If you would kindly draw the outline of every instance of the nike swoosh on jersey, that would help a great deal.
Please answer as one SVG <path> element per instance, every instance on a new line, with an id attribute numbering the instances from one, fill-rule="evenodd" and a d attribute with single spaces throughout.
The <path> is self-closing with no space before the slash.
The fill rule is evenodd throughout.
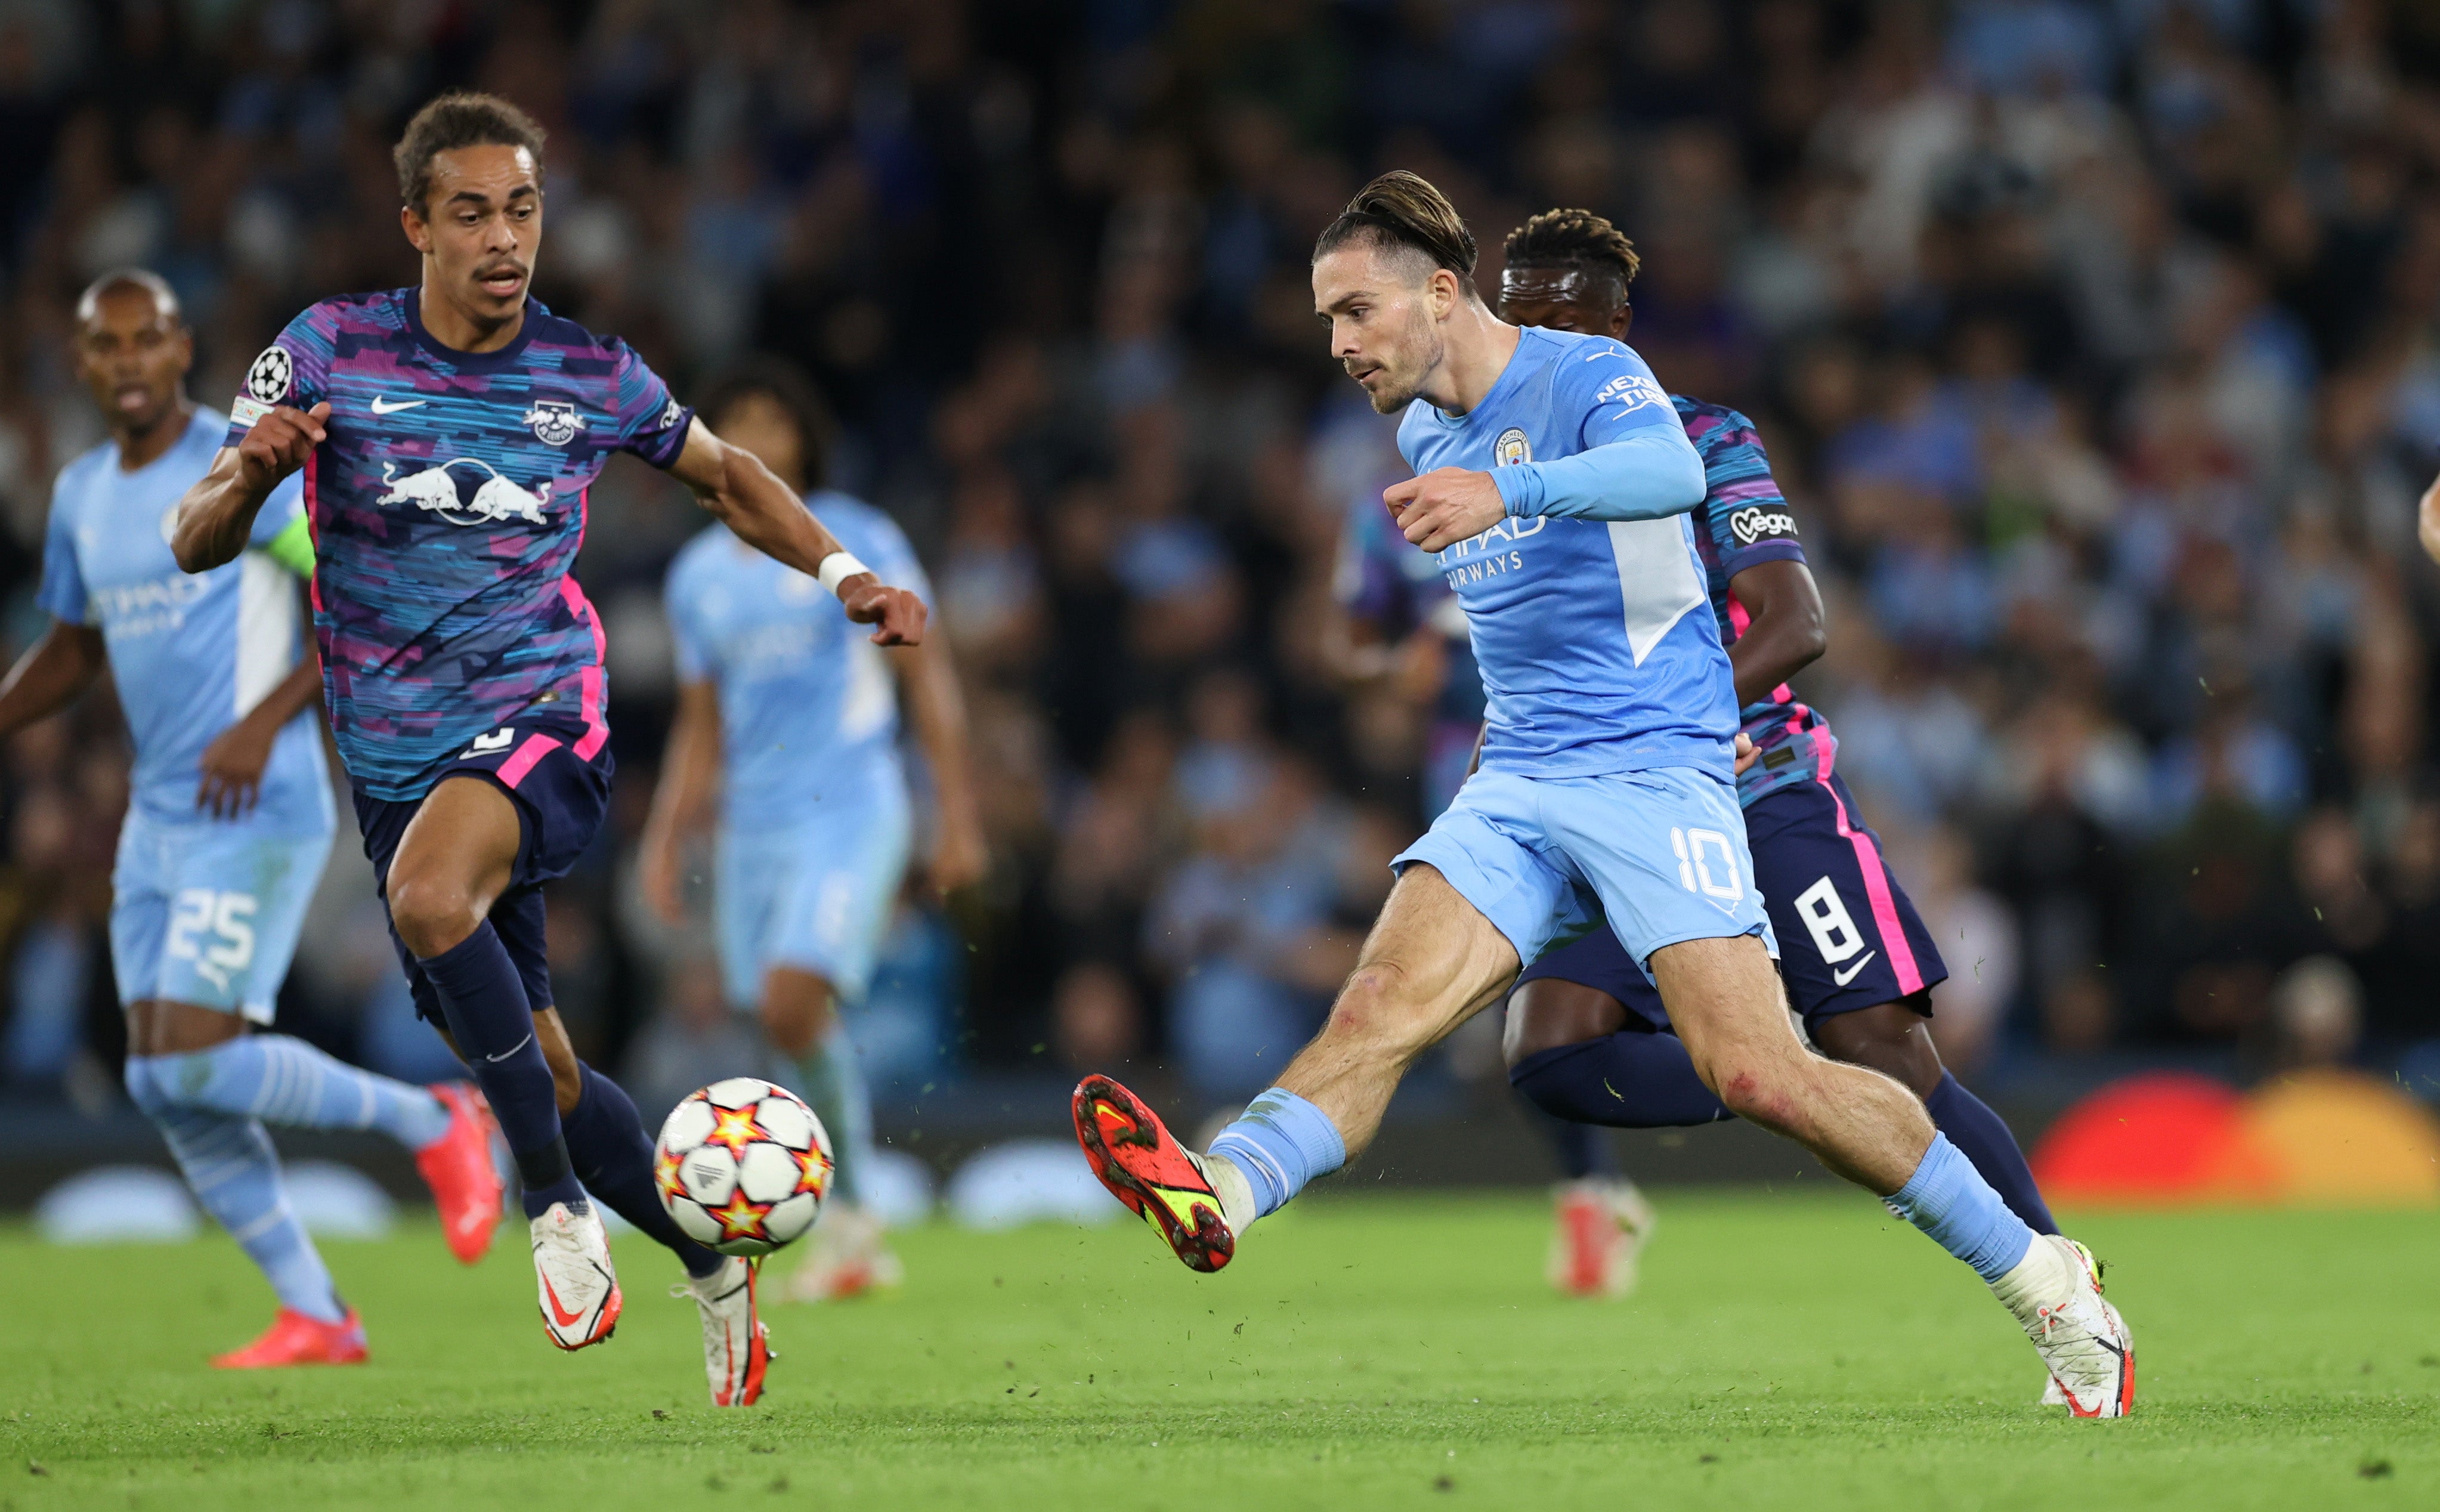
<path id="1" fill-rule="evenodd" d="M 1871 960 L 1877 954 L 1876 950 L 1868 952 L 1843 972 L 1834 969 L 1831 974 L 1837 985 L 1842 988 L 1850 983 Z"/>
<path id="2" fill-rule="evenodd" d="M 392 402 L 377 396 L 369 402 L 369 409 L 376 415 L 386 415 L 424 405 L 428 402 L 421 399 Z"/>
<path id="3" fill-rule="evenodd" d="M 533 1036 L 530 1033 L 509 1050 L 494 1055 L 484 1055 L 487 1062 L 496 1064 L 520 1052 L 532 1040 Z"/>

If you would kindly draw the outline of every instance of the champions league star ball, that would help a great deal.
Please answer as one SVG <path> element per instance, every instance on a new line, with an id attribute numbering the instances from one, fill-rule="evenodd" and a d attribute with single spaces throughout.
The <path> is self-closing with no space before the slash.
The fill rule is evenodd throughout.
<path id="1" fill-rule="evenodd" d="M 762 1256 L 798 1238 L 814 1224 L 829 1187 L 834 1163 L 827 1133 L 807 1104 L 787 1089 L 757 1078 L 732 1076 L 692 1093 L 676 1104 L 661 1129 L 655 1162 L 655 1186 L 665 1210 L 689 1236 L 725 1254 L 746 1257 Z"/>

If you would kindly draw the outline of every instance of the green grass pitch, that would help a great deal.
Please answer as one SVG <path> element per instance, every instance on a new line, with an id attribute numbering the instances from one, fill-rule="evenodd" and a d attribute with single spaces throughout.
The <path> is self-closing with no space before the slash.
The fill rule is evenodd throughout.
<path id="1" fill-rule="evenodd" d="M 628 1309 L 611 1343 L 567 1358 L 545 1344 L 514 1233 L 475 1270 L 454 1266 L 429 1226 L 385 1243 L 325 1246 L 341 1285 L 368 1319 L 374 1362 L 365 1368 L 236 1375 L 204 1369 L 206 1352 L 240 1343 L 269 1319 L 268 1295 L 230 1243 L 60 1251 L 0 1229 L 0 1508 L 704 1507 L 1125 1509 L 1343 1507 L 1761 1508 L 2390 1508 L 2440 1506 L 2440 1214 L 2089 1215 L 2070 1226 L 2102 1251 L 2140 1346 L 2142 1401 L 2130 1421 L 2074 1424 L 2033 1405 L 2041 1381 L 2033 1352 L 1971 1276 L 1858 1197 L 1666 1193 L 1641 1291 L 1622 1304 L 1562 1301 L 1540 1280 L 1547 1210 L 1531 1197 L 1350 1197 L 1314 1202 L 1264 1226 L 1220 1277 L 1189 1275 L 1139 1223 L 977 1235 L 937 1226 L 899 1235 L 910 1280 L 898 1296 L 834 1308 L 771 1307 L 780 1359 L 762 1408 L 721 1413 L 706 1405 L 692 1306 L 663 1295 L 675 1269 L 645 1243 L 621 1244 Z"/>

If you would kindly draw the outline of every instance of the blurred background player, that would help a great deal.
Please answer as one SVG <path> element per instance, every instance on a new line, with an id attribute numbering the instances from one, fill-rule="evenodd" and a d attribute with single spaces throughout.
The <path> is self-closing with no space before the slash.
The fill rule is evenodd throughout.
<path id="1" fill-rule="evenodd" d="M 182 390 L 193 346 L 173 292 L 151 271 L 105 273 L 76 306 L 78 366 L 112 437 L 63 469 L 54 487 L 39 600 L 53 623 L 0 683 L 0 737 L 66 706 L 109 668 L 136 749 L 131 800 L 117 853 L 110 929 L 114 972 L 129 1027 L 125 1086 L 162 1134 L 196 1197 L 266 1274 L 280 1307 L 261 1337 L 212 1363 L 240 1368 L 365 1360 L 366 1334 L 289 1205 L 266 1125 L 379 1130 L 411 1151 L 436 1197 L 450 1248 L 469 1264 L 484 1253 L 501 1209 L 485 1113 L 468 1088 L 421 1089 L 347 1067 L 298 1038 L 248 1030 L 269 1024 L 331 844 L 334 815 L 319 731 L 310 712 L 321 677 L 301 639 L 298 585 L 314 562 L 296 484 L 272 491 L 235 559 L 196 578 L 181 575 L 168 538 L 180 495 L 212 463 L 227 418 L 192 404 Z"/>
<path id="2" fill-rule="evenodd" d="M 1426 711 L 1420 810 L 1426 824 L 1445 809 L 1469 773 L 1483 731 L 1485 701 L 1463 608 L 1431 555 L 1413 549 L 1381 504 L 1374 479 L 1348 499 L 1332 583 L 1334 614 L 1322 641 L 1335 676 L 1349 692 L 1387 688 L 1405 705 Z M 1531 1119 L 1550 1142 L 1562 1178 L 1553 1194 L 1554 1224 L 1546 1270 L 1552 1286 L 1570 1294 L 1621 1296 L 1633 1288 L 1637 1250 L 1651 1230 L 1652 1209 L 1638 1188 L 1621 1173 L 1609 1135 L 1594 1125 L 1550 1116 L 1529 1098 L 1521 1100 Z"/>
<path id="3" fill-rule="evenodd" d="M 732 1006 L 758 1011 L 771 1041 L 797 1068 L 793 1082 L 831 1132 L 836 1162 L 834 1190 L 788 1290 L 800 1301 L 835 1300 L 897 1282 L 902 1271 L 862 1194 L 873 1148 L 870 1107 L 846 1017 L 862 1002 L 909 861 L 916 817 L 898 745 L 903 695 L 930 777 L 935 822 L 924 880 L 943 894 L 979 879 L 986 858 L 969 768 L 963 702 L 948 647 L 936 629 L 922 646 L 882 652 L 850 627 L 817 585 L 712 525 L 673 560 L 665 593 L 680 676 L 678 705 L 639 864 L 646 898 L 666 920 L 682 921 L 684 852 L 720 796 L 714 906 L 725 986 Z M 791 487 L 848 550 L 929 601 L 932 589 L 902 531 L 870 504 L 825 487 L 830 424 L 808 382 L 791 366 L 769 360 L 745 367 L 714 387 L 701 412 L 728 443 L 752 453 Z"/>
<path id="4" fill-rule="evenodd" d="M 1642 360 L 1611 337 L 1504 325 L 1474 293 L 1475 243 L 1444 195 L 1415 174 L 1396 171 L 1370 183 L 1316 241 L 1312 275 L 1315 308 L 1332 323 L 1332 352 L 1381 413 L 1402 412 L 1398 445 L 1417 476 L 1384 493 L 1408 543 L 1432 553 L 1466 607 L 1491 711 L 1481 766 L 1424 837 L 1397 857 L 1398 880 L 1324 1029 L 1201 1157 L 1181 1146 L 1146 1105 L 1106 1075 L 1086 1076 L 1073 1097 L 1076 1132 L 1098 1177 L 1193 1269 L 1221 1269 L 1246 1229 L 1370 1143 L 1394 1089 L 1416 1058 L 1509 990 L 1523 962 L 1606 922 L 1658 986 L 1703 1079 L 1738 1112 L 1808 1146 L 1832 1171 L 1873 1192 L 1981 1277 L 2018 1322 L 2079 1416 L 2124 1415 L 2134 1399 L 2132 1342 L 2080 1247 L 2032 1232 L 1926 1116 L 1919 1102 L 1885 1077 L 1809 1054 L 1790 1029 L 1733 788 L 1737 705 L 1686 513 L 1705 497 L 1705 472 L 1681 423 Z"/>
<path id="5" fill-rule="evenodd" d="M 1819 657 L 1826 644 L 1821 602 L 1798 539 L 1796 524 L 1749 421 L 1738 412 L 1680 395 L 1671 399 L 1706 465 L 1707 494 L 1694 519 L 1713 610 L 1735 676 L 1742 729 L 1754 747 L 1737 781 L 1756 877 L 1781 941 L 1783 977 L 1811 1041 L 1826 1055 L 1890 1074 L 1922 1098 L 1935 1124 L 2036 1233 L 2058 1231 L 2008 1125 L 1944 1068 L 1929 1031 L 1932 988 L 1949 974 L 1911 902 L 1886 871 L 1878 842 L 1834 766 L 1837 742 L 1820 713 L 1794 699 L 1785 680 Z M 1598 929 L 1528 964 L 1510 1000 L 1504 1044 L 1514 1084 L 1543 1109 L 1561 1118 L 1618 1126 L 1668 1126 L 1723 1120 L 1731 1114 L 1697 1075 L 1649 980 L 1607 929 Z M 1506 238 L 1500 312 L 1511 322 L 1624 339 L 1633 317 L 1628 294 L 1640 262 L 1631 243 L 1604 217 L 1560 208 L 1532 218 Z"/>
<path id="6" fill-rule="evenodd" d="M 422 260 L 421 285 L 324 300 L 299 315 L 252 366 L 221 452 L 182 503 L 175 541 L 180 566 L 199 571 L 237 557 L 274 487 L 310 462 L 316 540 L 315 612 L 336 739 L 417 1007 L 474 1070 L 520 1166 L 546 1332 L 559 1348 L 579 1349 L 609 1338 L 623 1302 L 591 1194 L 681 1257 L 703 1322 L 706 1368 L 714 1405 L 746 1405 L 759 1398 L 769 1351 L 755 1305 L 756 1268 L 687 1240 L 656 1199 L 651 1139 L 623 1089 L 577 1057 L 552 1003 L 541 886 L 566 872 L 601 829 L 611 785 L 602 627 L 569 569 L 584 531 L 585 491 L 616 451 L 670 471 L 745 539 L 817 579 L 888 643 L 921 639 L 923 603 L 873 579 L 760 462 L 709 432 L 628 347 L 553 315 L 528 292 L 543 232 L 543 131 L 517 107 L 487 95 L 437 98 L 411 118 L 394 151 L 403 230 Z"/>

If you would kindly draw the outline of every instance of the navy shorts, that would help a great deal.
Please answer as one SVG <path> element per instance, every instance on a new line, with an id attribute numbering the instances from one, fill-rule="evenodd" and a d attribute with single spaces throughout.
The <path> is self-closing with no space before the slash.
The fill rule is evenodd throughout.
<path id="1" fill-rule="evenodd" d="M 520 819 L 521 838 L 509 887 L 492 908 L 490 920 L 521 974 L 531 1008 L 538 1012 L 555 1002 L 548 972 L 543 884 L 565 874 L 590 845 L 606 815 L 614 765 L 601 729 L 571 722 L 523 720 L 486 734 L 437 773 L 433 785 L 455 776 L 478 776 L 510 796 Z M 366 849 L 384 900 L 391 859 L 422 801 L 386 801 L 357 792 L 352 796 Z M 438 996 L 392 924 L 390 936 L 408 979 L 419 1017 L 440 1026 L 444 1022 Z"/>
<path id="2" fill-rule="evenodd" d="M 1798 783 L 1766 795 L 1744 811 L 1752 867 L 1781 948 L 1781 965 L 1792 1004 L 1807 1022 L 1903 999 L 1928 1016 L 1931 1010 L 1925 990 L 1949 975 L 1914 906 L 1884 868 L 1877 837 L 1857 817 L 1854 798 L 1835 773 L 1826 782 Z M 1574 982 L 1607 993 L 1655 1028 L 1667 1028 L 1667 1015 L 1651 981 L 1606 927 L 1545 954 L 1521 973 L 1517 983 L 1546 978 Z"/>

